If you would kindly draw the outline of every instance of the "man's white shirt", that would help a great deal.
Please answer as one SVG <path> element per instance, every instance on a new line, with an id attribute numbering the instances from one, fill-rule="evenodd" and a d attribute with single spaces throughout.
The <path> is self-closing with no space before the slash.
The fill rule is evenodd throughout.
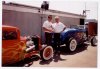
<path id="1" fill-rule="evenodd" d="M 59 22 L 60 23 L 54 23 L 52 24 L 54 32 L 56 33 L 60 33 L 62 31 L 64 31 L 62 30 L 66 27 L 63 23 Z"/>
<path id="2" fill-rule="evenodd" d="M 44 22 L 42 27 L 47 28 L 45 29 L 53 30 L 52 23 L 53 22 L 49 22 L 48 20 Z M 44 32 L 48 32 L 50 31 L 46 31 Z"/>

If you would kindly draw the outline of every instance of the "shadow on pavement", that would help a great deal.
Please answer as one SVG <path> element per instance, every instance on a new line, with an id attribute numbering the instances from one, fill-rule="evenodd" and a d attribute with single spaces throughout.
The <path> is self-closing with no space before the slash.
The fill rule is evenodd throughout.
<path id="1" fill-rule="evenodd" d="M 43 65 L 47 64 L 45 65 L 50 64 L 50 62 L 56 62 L 60 61 L 64 61 L 67 60 L 60 57 L 60 52 L 55 54 L 54 54 L 52 59 L 46 61 L 42 61 L 42 59 L 39 64 Z"/>
<path id="2" fill-rule="evenodd" d="M 8 65 L 4 65 L 1 67 L 28 67 L 33 64 L 34 61 L 37 61 L 41 58 L 39 56 L 35 55 L 33 56 L 31 57 L 33 58 L 28 59 L 30 58 L 28 58 L 16 63 Z"/>
<path id="3" fill-rule="evenodd" d="M 71 52 L 67 51 L 66 47 L 62 47 L 61 50 L 61 54 L 64 55 L 73 55 L 77 53 L 83 52 L 84 51 L 89 49 L 87 49 L 88 45 L 86 44 L 82 44 L 84 45 L 78 45 L 75 51 L 73 52 Z"/>
<path id="4" fill-rule="evenodd" d="M 44 61 L 42 60 L 38 63 L 42 65 L 43 65 L 47 64 L 45 65 L 50 64 L 51 61 L 52 63 L 52 59 L 48 60 L 46 61 L 45 59 Z"/>
<path id="5" fill-rule="evenodd" d="M 60 55 L 61 55 L 61 52 L 60 52 L 56 54 L 54 54 L 53 58 L 55 63 L 56 62 L 61 61 L 65 61 L 67 59 L 63 59 Z"/>

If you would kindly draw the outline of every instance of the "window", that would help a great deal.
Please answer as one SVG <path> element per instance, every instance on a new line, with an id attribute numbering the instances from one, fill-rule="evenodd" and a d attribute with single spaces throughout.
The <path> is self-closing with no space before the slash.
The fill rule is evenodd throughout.
<path id="1" fill-rule="evenodd" d="M 17 32 L 15 31 L 3 31 L 2 34 L 2 40 L 13 40 L 17 39 Z"/>
<path id="2" fill-rule="evenodd" d="M 80 25 L 84 25 L 84 19 L 80 19 Z"/>

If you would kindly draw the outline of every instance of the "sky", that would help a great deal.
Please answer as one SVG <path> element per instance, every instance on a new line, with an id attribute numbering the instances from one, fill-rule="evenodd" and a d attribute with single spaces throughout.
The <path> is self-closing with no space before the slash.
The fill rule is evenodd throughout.
<path id="1" fill-rule="evenodd" d="M 44 1 L 48 1 L 49 3 L 49 9 L 57 10 L 67 12 L 78 14 L 82 14 L 83 10 L 85 10 L 85 6 L 86 6 L 86 10 L 90 10 L 88 11 L 87 11 L 86 15 L 87 13 L 87 17 L 85 18 L 90 19 L 98 19 L 98 2 L 96 1 L 74 1 L 70 0 L 72 1 L 66 0 L 4 0 L 7 2 L 12 2 L 22 4 L 28 5 L 32 6 L 41 7 L 41 5 L 43 2 Z"/>

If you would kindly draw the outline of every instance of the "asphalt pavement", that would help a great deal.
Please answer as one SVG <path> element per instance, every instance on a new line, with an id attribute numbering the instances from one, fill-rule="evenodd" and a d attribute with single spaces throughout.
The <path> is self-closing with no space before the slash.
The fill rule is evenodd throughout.
<path id="1" fill-rule="evenodd" d="M 11 65 L 9 66 L 15 67 L 19 67 L 17 66 L 22 67 L 79 67 L 84 68 L 84 67 L 88 68 L 86 67 L 92 68 L 96 68 L 97 66 L 97 46 L 85 45 L 87 44 L 78 46 L 77 50 L 74 52 L 70 52 L 66 51 L 66 48 L 65 47 L 61 47 L 60 54 L 56 54 L 55 56 L 55 53 L 53 59 L 51 59 L 47 61 L 42 61 L 39 55 L 37 55 L 33 56 L 33 58 L 25 60 L 26 61 L 22 61 L 16 64 Z"/>

